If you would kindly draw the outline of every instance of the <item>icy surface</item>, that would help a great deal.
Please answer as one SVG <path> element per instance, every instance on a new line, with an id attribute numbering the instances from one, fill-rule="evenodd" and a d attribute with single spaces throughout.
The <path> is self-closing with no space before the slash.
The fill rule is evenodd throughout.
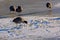
<path id="1" fill-rule="evenodd" d="M 56 40 L 57 37 L 58 39 L 59 40 L 60 40 L 60 0 L 50 0 L 52 1 L 48 0 L 0 0 L 0 40 Z M 22 24 L 17 24 L 17 25 L 11 21 L 15 18 L 6 18 L 10 15 L 10 11 L 9 8 L 11 5 L 16 6 L 16 9 L 18 5 L 21 5 L 23 9 L 24 10 L 20 13 L 14 13 L 19 16 L 25 16 L 23 18 L 28 21 L 28 24 L 20 23 Z M 52 4 L 52 9 L 51 12 L 48 8 L 47 10 L 46 4 L 47 2 L 51 2 Z M 2 16 L 6 16 L 7 17 L 2 17 Z M 50 16 L 55 16 L 53 17 L 49 17 Z M 48 17 L 45 17 L 47 16 L 48 14 Z M 29 16 L 26 16 L 27 15 Z"/>
<path id="2" fill-rule="evenodd" d="M 10 40 L 17 39 L 15 40 L 19 39 L 24 40 L 24 39 L 29 40 L 27 39 L 32 40 L 36 40 L 42 38 L 40 39 L 45 38 L 59 38 L 60 34 L 60 18 L 58 17 L 42 17 L 36 16 L 38 17 L 34 16 L 30 16 L 32 17 L 26 16 L 21 17 L 28 21 L 28 24 L 21 23 L 16 25 L 14 22 L 11 21 L 15 18 L 1 18 L 0 21 L 0 38 L 5 38 Z"/>

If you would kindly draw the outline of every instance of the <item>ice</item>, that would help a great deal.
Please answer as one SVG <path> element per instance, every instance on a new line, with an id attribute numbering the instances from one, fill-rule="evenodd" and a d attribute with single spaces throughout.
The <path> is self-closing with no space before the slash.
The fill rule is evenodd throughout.
<path id="1" fill-rule="evenodd" d="M 0 0 L 0 40 L 56 40 L 58 37 L 58 40 L 59 40 L 60 36 L 60 0 L 50 0 L 52 1 L 48 0 Z M 13 22 L 11 21 L 16 17 L 11 17 L 14 15 L 10 16 L 10 12 L 9 7 L 12 5 L 17 7 L 18 5 L 22 6 L 23 10 L 21 13 L 16 13 L 15 11 L 15 15 L 20 16 L 22 16 L 22 18 L 25 18 L 23 19 L 28 21 L 28 24 L 20 23 L 21 24 L 16 24 Z M 49 2 L 53 3 L 52 4 L 52 10 L 50 10 L 46 7 L 46 3 Z"/>
<path id="2" fill-rule="evenodd" d="M 58 19 L 59 17 L 51 17 L 50 19 L 49 17 L 39 17 L 39 16 L 31 16 L 31 17 L 28 16 L 28 17 L 27 16 L 22 16 L 23 18 L 28 21 L 28 24 L 22 23 L 16 25 L 14 22 L 11 21 L 15 18 L 2 18 L 2 19 L 0 19 L 0 34 L 3 35 L 4 38 L 4 35 L 3 34 L 7 34 L 5 36 L 8 36 L 9 38 L 8 39 L 10 38 L 13 38 L 14 39 L 14 38 L 22 38 L 22 40 L 23 40 L 24 36 L 26 40 L 26 36 L 29 36 L 29 35 L 35 35 L 35 36 L 38 36 L 38 37 L 41 36 L 42 38 L 53 38 L 53 37 L 58 37 L 60 32 L 60 23 L 57 23 L 60 22 L 60 20 L 55 20 L 55 19 Z M 1 34 L 2 32 L 3 34 Z M 32 18 L 32 19 L 31 19 Z M 35 18 L 35 19 L 34 18 Z M 37 18 L 37 19 L 36 19 Z M 58 22 L 57 21 L 58 21 Z M 58 33 L 58 34 L 57 33 Z M 53 35 L 53 36 L 52 36 Z M 1 37 L 1 36 L 0 36 Z M 37 40 L 37 39 L 36 40 Z"/>

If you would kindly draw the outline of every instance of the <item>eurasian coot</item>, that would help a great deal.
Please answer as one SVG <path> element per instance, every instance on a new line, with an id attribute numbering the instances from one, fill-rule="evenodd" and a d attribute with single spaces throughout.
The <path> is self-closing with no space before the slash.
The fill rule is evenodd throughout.
<path id="1" fill-rule="evenodd" d="M 10 11 L 15 11 L 14 6 L 11 6 L 9 7 Z"/>
<path id="2" fill-rule="evenodd" d="M 47 8 L 52 8 L 51 3 L 47 2 L 46 5 Z"/>
<path id="3" fill-rule="evenodd" d="M 26 23 L 27 25 L 27 21 L 24 20 L 23 22 L 21 17 L 18 17 L 14 19 L 13 18 L 13 22 L 17 24 L 18 23 Z"/>
<path id="4" fill-rule="evenodd" d="M 19 7 L 16 9 L 16 12 L 19 12 L 17 13 L 22 12 L 22 10 L 21 6 L 17 6 Z"/>

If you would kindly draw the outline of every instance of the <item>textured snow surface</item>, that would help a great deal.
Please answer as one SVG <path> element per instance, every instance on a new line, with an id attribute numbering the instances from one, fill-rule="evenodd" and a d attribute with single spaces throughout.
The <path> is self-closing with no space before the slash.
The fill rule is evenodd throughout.
<path id="1" fill-rule="evenodd" d="M 23 39 L 30 40 L 41 40 L 39 39 L 43 40 L 41 39 L 44 38 L 52 38 L 52 40 L 55 38 L 59 38 L 60 34 L 60 18 L 58 17 L 46 17 L 32 16 L 24 16 L 22 17 L 23 19 L 28 21 L 28 24 L 21 23 L 16 25 L 14 22 L 11 21 L 15 18 L 1 18 L 0 21 L 0 37 L 2 40 L 3 40 L 5 39 L 4 38 L 8 40 L 19 40 L 17 39 L 25 40 Z M 44 39 L 43 39 L 44 40 L 46 40 Z M 47 40 L 49 39 L 46 39 Z M 2 39 L 2 38 L 3 38 L 3 39 Z"/>

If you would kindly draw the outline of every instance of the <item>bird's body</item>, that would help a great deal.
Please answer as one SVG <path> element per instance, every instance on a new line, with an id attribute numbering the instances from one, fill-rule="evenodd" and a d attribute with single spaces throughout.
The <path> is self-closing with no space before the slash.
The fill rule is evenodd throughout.
<path id="1" fill-rule="evenodd" d="M 13 22 L 17 23 L 21 23 L 22 22 L 22 18 L 20 17 L 18 17 L 14 19 Z"/>
<path id="2" fill-rule="evenodd" d="M 16 17 L 18 18 L 13 19 L 13 22 L 17 24 L 18 23 L 26 23 L 27 25 L 27 21 L 24 21 L 26 20 L 22 21 L 23 19 L 20 17 Z"/>
<path id="3" fill-rule="evenodd" d="M 47 2 L 46 5 L 46 7 L 51 9 L 52 7 L 51 3 Z"/>
<path id="4" fill-rule="evenodd" d="M 19 12 L 17 13 L 22 12 L 22 10 L 21 6 L 17 6 L 19 7 L 16 9 L 16 12 Z"/>
<path id="5" fill-rule="evenodd" d="M 10 11 L 15 11 L 14 6 L 10 6 L 9 10 L 10 8 Z"/>

